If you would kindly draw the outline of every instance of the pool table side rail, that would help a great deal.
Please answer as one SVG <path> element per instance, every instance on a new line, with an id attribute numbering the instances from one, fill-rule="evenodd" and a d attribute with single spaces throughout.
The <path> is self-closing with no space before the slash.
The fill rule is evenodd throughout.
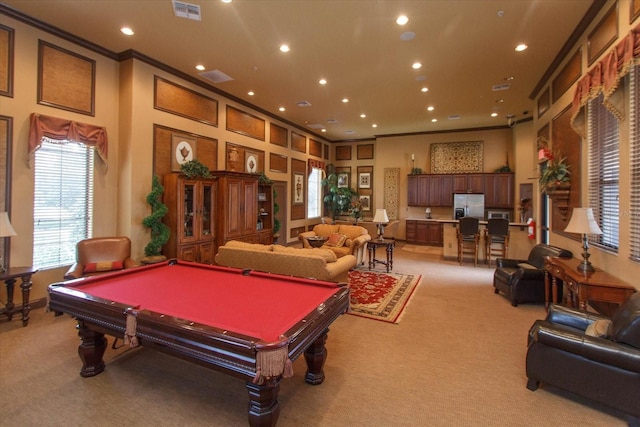
<path id="1" fill-rule="evenodd" d="M 124 337 L 126 326 L 126 314 L 135 311 L 137 322 L 136 336 L 140 345 L 178 357 L 247 380 L 253 379 L 256 372 L 256 353 L 261 344 L 257 338 L 244 335 L 146 310 L 138 310 L 134 307 L 89 295 L 75 288 L 67 282 L 49 285 L 49 307 L 52 311 L 66 313 L 81 322 L 90 330 L 120 338 Z M 293 361 L 312 343 L 326 332 L 330 324 L 338 317 L 347 311 L 349 304 L 349 289 L 344 286 L 323 303 L 321 310 L 316 309 L 287 331 L 285 335 L 289 340 L 289 358 Z"/>

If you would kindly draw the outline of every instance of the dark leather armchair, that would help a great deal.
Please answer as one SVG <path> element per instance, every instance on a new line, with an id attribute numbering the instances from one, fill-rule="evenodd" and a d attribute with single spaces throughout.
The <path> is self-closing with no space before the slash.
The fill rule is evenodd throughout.
<path id="1" fill-rule="evenodd" d="M 64 280 L 76 279 L 81 277 L 90 276 L 123 269 L 139 266 L 131 257 L 131 243 L 129 237 L 99 237 L 82 240 L 76 244 L 76 261 L 64 275 Z"/>
<path id="2" fill-rule="evenodd" d="M 527 387 L 534 392 L 541 383 L 550 385 L 600 403 L 623 413 L 627 416 L 630 426 L 640 426 L 640 293 L 635 293 L 615 312 L 610 320 L 601 315 L 553 304 L 550 308 L 545 320 L 536 320 L 529 332 L 526 362 Z"/>
<path id="3" fill-rule="evenodd" d="M 544 244 L 537 244 L 530 252 L 527 260 L 500 258 L 496 259 L 496 269 L 494 273 L 494 292 L 497 294 L 502 291 L 510 300 L 514 307 L 521 303 L 529 302 L 532 303 L 545 303 L 544 282 L 544 258 L 547 256 L 568 258 L 572 258 L 572 252 L 561 248 Z"/>

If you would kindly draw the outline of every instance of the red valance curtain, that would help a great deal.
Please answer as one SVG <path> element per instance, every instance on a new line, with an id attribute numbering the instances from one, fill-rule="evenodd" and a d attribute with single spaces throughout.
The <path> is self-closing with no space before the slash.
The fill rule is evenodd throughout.
<path id="1" fill-rule="evenodd" d="M 588 101 L 597 97 L 602 93 L 604 97 L 604 105 L 619 121 L 625 117 L 624 100 L 624 85 L 621 85 L 621 79 L 628 73 L 634 65 L 640 64 L 640 26 L 637 26 L 625 37 L 600 61 L 584 76 L 580 80 L 577 85 L 572 104 L 571 125 L 581 136 L 586 137 L 586 126 L 584 108 Z"/>
<path id="2" fill-rule="evenodd" d="M 317 168 L 325 171 L 326 164 L 322 161 L 312 159 L 308 159 L 308 170 L 310 175 L 312 168 Z"/>
<path id="3" fill-rule="evenodd" d="M 64 140 L 80 142 L 95 148 L 99 156 L 104 163 L 106 169 L 108 164 L 107 160 L 108 152 L 108 141 L 106 129 L 98 126 L 76 122 L 64 119 L 32 113 L 31 118 L 28 151 L 28 158 L 31 159 L 42 143 L 42 138 L 45 137 L 55 140 Z"/>

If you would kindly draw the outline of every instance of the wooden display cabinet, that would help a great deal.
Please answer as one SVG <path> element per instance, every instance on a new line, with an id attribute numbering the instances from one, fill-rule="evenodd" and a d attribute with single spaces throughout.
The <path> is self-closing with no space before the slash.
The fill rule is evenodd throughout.
<path id="1" fill-rule="evenodd" d="M 259 243 L 265 244 L 269 244 L 273 243 L 274 213 L 273 186 L 269 184 L 258 184 L 258 207 L 257 230 Z"/>
<path id="2" fill-rule="evenodd" d="M 170 239 L 163 248 L 163 254 L 169 258 L 177 258 L 183 260 L 207 264 L 213 264 L 216 248 L 215 240 L 216 236 L 215 222 L 217 193 L 217 184 L 215 179 L 208 179 L 198 178 L 190 179 L 181 174 L 164 175 L 164 194 L 163 201 L 169 211 L 163 220 L 170 230 Z"/>

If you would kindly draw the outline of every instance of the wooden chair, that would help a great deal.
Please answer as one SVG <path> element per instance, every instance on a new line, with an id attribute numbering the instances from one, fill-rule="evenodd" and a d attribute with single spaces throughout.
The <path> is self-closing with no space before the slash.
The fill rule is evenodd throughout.
<path id="1" fill-rule="evenodd" d="M 474 266 L 477 266 L 480 236 L 479 227 L 479 222 L 478 218 L 468 217 L 462 217 L 459 222 L 459 226 L 457 230 L 458 252 L 458 260 L 462 266 L 464 262 L 464 254 L 469 253 L 473 254 L 474 260 Z"/>
<path id="2" fill-rule="evenodd" d="M 488 220 L 484 235 L 485 249 L 485 262 L 490 269 L 491 265 L 491 256 L 496 255 L 502 258 L 508 258 L 509 234 L 509 222 L 507 219 L 499 218 L 493 218 Z"/>

